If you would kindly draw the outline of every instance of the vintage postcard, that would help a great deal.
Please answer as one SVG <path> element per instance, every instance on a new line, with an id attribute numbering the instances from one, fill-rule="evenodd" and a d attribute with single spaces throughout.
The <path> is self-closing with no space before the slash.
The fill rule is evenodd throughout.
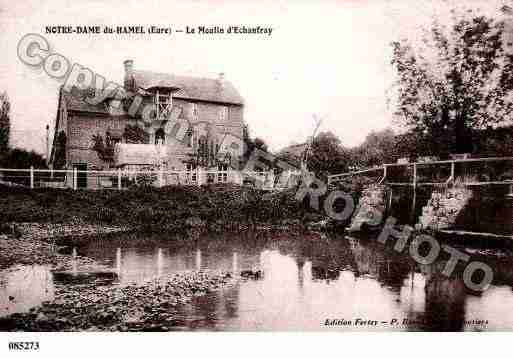
<path id="1" fill-rule="evenodd" d="M 101 1 L 97 0 L 5 1 L 0 1 L 0 330 L 7 338 L 15 332 L 368 332 L 470 332 L 513 331 L 513 1 L 404 1 L 400 0 L 278 1 Z M 9 352 L 39 350 L 40 342 L 9 340 Z"/>

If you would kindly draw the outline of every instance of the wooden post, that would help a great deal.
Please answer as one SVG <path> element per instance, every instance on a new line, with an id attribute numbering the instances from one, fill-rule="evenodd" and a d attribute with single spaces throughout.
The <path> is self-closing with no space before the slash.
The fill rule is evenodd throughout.
<path id="1" fill-rule="evenodd" d="M 415 213 L 416 201 L 416 197 L 417 177 L 417 165 L 418 164 L 414 163 L 413 172 L 413 197 L 411 213 L 411 220 L 412 224 L 416 224 L 412 222 L 415 220 Z"/>
<path id="2" fill-rule="evenodd" d="M 451 164 L 451 172 L 450 179 L 451 177 L 451 182 L 454 182 L 455 176 L 455 163 L 454 160 Z"/>
<path id="3" fill-rule="evenodd" d="M 386 178 L 387 174 L 387 165 L 383 165 L 383 176 L 379 183 L 380 184 L 384 182 Z"/>
<path id="4" fill-rule="evenodd" d="M 417 178 L 417 165 L 415 162 L 413 165 L 413 180 L 412 184 L 414 188 L 416 188 Z"/>
<path id="5" fill-rule="evenodd" d="M 30 188 L 33 189 L 34 187 L 34 168 L 32 165 L 30 168 Z"/>
<path id="6" fill-rule="evenodd" d="M 121 168 L 118 168 L 118 190 L 121 190 L 122 188 L 122 173 Z"/>
<path id="7" fill-rule="evenodd" d="M 76 167 L 74 167 L 73 170 L 73 189 L 76 190 L 77 190 L 78 186 L 78 171 Z"/>
<path id="8" fill-rule="evenodd" d="M 393 195 L 393 187 L 391 186 L 389 186 L 390 189 L 387 204 L 386 211 L 386 217 L 389 217 L 390 215 L 392 203 Z"/>

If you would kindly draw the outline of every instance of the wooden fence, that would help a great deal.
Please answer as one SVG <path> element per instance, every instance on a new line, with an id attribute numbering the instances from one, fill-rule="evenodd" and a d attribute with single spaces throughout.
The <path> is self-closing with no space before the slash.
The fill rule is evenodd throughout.
<path id="1" fill-rule="evenodd" d="M 135 186 L 150 186 L 161 187 L 170 185 L 193 186 L 199 186 L 207 184 L 218 184 L 229 183 L 254 186 L 258 181 L 261 188 L 270 190 L 277 189 L 277 179 L 272 171 L 242 171 L 228 170 L 222 171 L 218 170 L 198 169 L 182 171 L 156 170 L 124 170 L 120 169 L 99 171 L 89 170 L 80 170 L 76 168 L 64 170 L 40 169 L 12 169 L 0 168 L 0 184 L 11 186 L 18 186 L 30 188 L 70 188 L 75 190 L 80 189 L 115 189 L 120 190 Z"/>
<path id="2" fill-rule="evenodd" d="M 470 186 L 513 184 L 513 157 L 490 157 L 488 158 L 477 158 L 422 162 L 385 164 L 380 166 L 361 170 L 328 176 L 328 185 L 340 182 L 349 177 L 359 175 L 363 175 L 376 178 L 377 183 L 386 183 L 387 185 L 406 186 L 428 186 L 447 185 L 452 183 L 458 181 L 465 185 Z"/>

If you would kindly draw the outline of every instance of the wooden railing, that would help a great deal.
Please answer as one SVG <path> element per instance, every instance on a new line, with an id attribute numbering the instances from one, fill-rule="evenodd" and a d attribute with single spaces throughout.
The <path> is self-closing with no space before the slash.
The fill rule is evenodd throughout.
<path id="1" fill-rule="evenodd" d="M 505 162 L 510 164 L 506 168 L 513 171 L 513 157 L 489 157 L 487 158 L 480 158 L 460 159 L 436 161 L 424 162 L 400 163 L 384 164 L 380 166 L 361 170 L 328 176 L 328 185 L 343 181 L 346 178 L 358 175 L 370 174 L 374 173 L 380 177 L 375 181 L 378 183 L 386 183 L 389 185 L 408 186 L 433 185 L 441 185 L 453 183 L 457 178 L 456 169 L 459 164 L 485 164 L 490 163 Z M 419 169 L 431 166 L 442 166 L 445 165 L 450 165 L 450 169 L 449 176 L 442 182 L 422 182 L 418 181 L 418 176 Z M 411 180 L 404 182 L 393 182 L 389 181 L 389 177 L 390 169 L 401 167 L 407 169 L 412 168 Z M 505 180 L 475 181 L 470 181 L 462 183 L 468 186 L 503 184 L 511 184 L 513 182 L 510 178 Z M 486 174 L 484 170 L 479 174 Z M 459 177 L 463 178 L 465 174 Z"/>
<path id="2" fill-rule="evenodd" d="M 204 169 L 184 170 L 180 171 L 172 170 L 124 170 L 120 169 L 108 170 L 80 170 L 76 168 L 63 170 L 41 169 L 14 169 L 0 168 L 0 184 L 12 186 L 20 186 L 30 188 L 65 188 L 78 189 L 82 188 L 93 189 L 124 189 L 132 185 L 137 185 L 143 183 L 157 187 L 172 185 L 194 185 L 199 186 L 204 184 L 233 183 L 243 185 L 252 181 L 261 181 L 264 185 L 264 189 L 274 189 L 275 177 L 272 172 L 260 171 L 210 170 Z"/>

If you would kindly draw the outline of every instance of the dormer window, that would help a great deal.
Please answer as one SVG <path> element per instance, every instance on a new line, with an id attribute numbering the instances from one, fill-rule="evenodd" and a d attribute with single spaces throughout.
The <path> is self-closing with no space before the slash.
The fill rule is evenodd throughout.
<path id="1" fill-rule="evenodd" d="M 170 91 L 160 90 L 156 90 L 154 97 L 154 102 L 156 106 L 157 115 L 157 119 L 162 120 L 166 120 L 169 115 L 170 115 L 172 107 L 172 97 Z"/>
<path id="2" fill-rule="evenodd" d="M 225 121 L 228 117 L 228 107 L 224 106 L 221 106 L 219 109 L 219 120 L 221 121 Z"/>

